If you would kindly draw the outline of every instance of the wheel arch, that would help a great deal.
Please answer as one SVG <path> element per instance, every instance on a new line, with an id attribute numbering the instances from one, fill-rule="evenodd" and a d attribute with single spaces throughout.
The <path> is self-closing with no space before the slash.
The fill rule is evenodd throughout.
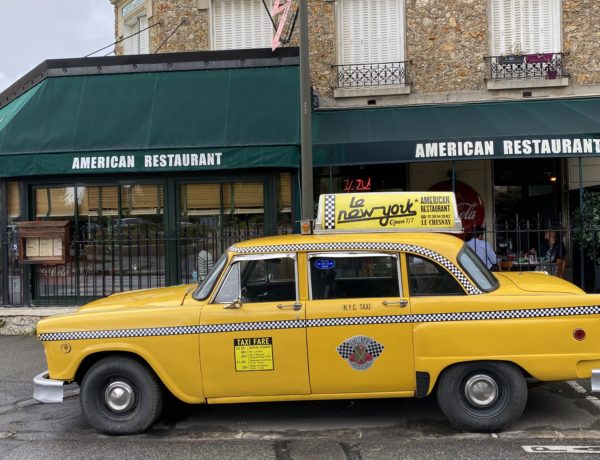
<path id="1" fill-rule="evenodd" d="M 472 360 L 467 360 L 451 363 L 442 368 L 436 373 L 430 373 L 430 379 L 429 390 L 427 394 L 428 395 L 435 393 L 437 390 L 438 384 L 441 376 L 450 369 L 463 364 L 480 362 L 483 363 L 490 363 L 494 362 L 499 363 L 505 363 L 513 365 L 520 371 L 525 379 L 529 378 L 533 378 L 532 376 L 523 366 L 516 362 L 509 359 L 474 359 Z"/>

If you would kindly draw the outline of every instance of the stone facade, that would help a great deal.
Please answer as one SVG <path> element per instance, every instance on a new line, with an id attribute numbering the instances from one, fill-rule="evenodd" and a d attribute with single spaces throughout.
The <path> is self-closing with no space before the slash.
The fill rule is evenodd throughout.
<path id="1" fill-rule="evenodd" d="M 488 0 L 455 0 L 451 2 L 435 0 L 405 0 L 405 46 L 407 59 L 411 61 L 408 68 L 410 94 L 393 94 L 380 98 L 381 105 L 438 102 L 459 102 L 514 98 L 522 98 L 522 90 L 528 86 L 517 83 L 493 92 L 486 86 L 487 66 L 485 60 L 489 48 L 488 25 Z M 570 78 L 561 82 L 538 81 L 532 86 L 537 88 L 534 97 L 600 94 L 600 54 L 597 47 L 600 36 L 600 24 L 596 20 L 600 15 L 600 2 L 595 0 L 562 0 L 562 23 L 563 51 L 568 52 L 565 62 Z M 149 25 L 158 24 L 150 30 L 150 49 L 165 52 L 210 50 L 210 0 L 146 0 L 150 5 Z M 333 96 L 336 83 L 335 69 L 331 67 L 337 63 L 336 10 L 340 1 L 308 0 L 309 11 L 310 61 L 313 84 L 326 106 L 351 105 L 365 105 L 369 97 L 342 100 Z M 298 45 L 299 27 L 297 23 L 290 45 Z M 119 7 L 128 1 L 111 0 L 116 6 L 116 20 Z M 164 41 L 179 26 L 178 30 L 161 46 Z M 122 47 L 117 46 L 117 54 L 123 53 Z"/>
<path id="2" fill-rule="evenodd" d="M 210 33 L 208 9 L 199 8 L 199 2 L 195 0 L 153 0 L 153 15 L 151 19 L 151 24 L 160 23 L 150 35 L 150 49 L 154 51 L 160 48 L 160 53 L 201 51 L 210 49 Z"/>

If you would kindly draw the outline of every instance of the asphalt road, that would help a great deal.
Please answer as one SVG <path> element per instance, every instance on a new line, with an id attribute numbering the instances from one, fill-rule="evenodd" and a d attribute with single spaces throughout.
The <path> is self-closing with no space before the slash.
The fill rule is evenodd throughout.
<path id="1" fill-rule="evenodd" d="M 454 458 L 580 458 L 591 453 L 600 454 L 600 401 L 589 392 L 589 381 L 544 384 L 530 388 L 528 404 L 523 417 L 505 432 L 494 434 L 461 433 L 450 428 L 437 406 L 435 398 L 413 399 L 369 400 L 205 406 L 171 404 L 153 428 L 143 435 L 124 437 L 111 437 L 98 434 L 87 425 L 81 413 L 75 384 L 66 388 L 69 395 L 62 405 L 39 404 L 32 400 L 32 377 L 46 368 L 42 348 L 34 337 L 0 337 L 0 459 L 7 459 L 96 459 L 129 458 L 262 459 L 293 460 L 318 458 L 351 460 L 404 458 L 427 459 Z"/>

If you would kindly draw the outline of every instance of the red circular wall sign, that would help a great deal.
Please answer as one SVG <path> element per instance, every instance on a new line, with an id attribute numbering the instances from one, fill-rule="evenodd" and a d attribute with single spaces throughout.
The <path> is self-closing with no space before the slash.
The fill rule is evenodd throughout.
<path id="1" fill-rule="evenodd" d="M 462 222 L 464 233 L 467 234 L 473 231 L 475 226 L 482 226 L 485 218 L 485 210 L 483 201 L 480 195 L 470 186 L 460 181 L 455 181 L 455 191 L 457 202 L 459 216 Z M 449 179 L 438 183 L 430 187 L 430 191 L 452 191 L 452 183 Z"/>

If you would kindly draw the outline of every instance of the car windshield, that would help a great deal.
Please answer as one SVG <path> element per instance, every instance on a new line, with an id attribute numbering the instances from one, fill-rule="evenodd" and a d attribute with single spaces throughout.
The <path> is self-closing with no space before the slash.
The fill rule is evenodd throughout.
<path id="1" fill-rule="evenodd" d="M 499 282 L 490 270 L 486 266 L 472 249 L 465 243 L 458 256 L 458 260 L 462 268 L 467 274 L 477 285 L 481 289 L 486 292 L 494 291 L 499 286 Z"/>
<path id="2" fill-rule="evenodd" d="M 219 259 L 210 272 L 196 290 L 193 295 L 194 300 L 205 300 L 209 295 L 213 287 L 221 272 L 225 266 L 227 261 L 227 253 L 224 253 Z"/>

